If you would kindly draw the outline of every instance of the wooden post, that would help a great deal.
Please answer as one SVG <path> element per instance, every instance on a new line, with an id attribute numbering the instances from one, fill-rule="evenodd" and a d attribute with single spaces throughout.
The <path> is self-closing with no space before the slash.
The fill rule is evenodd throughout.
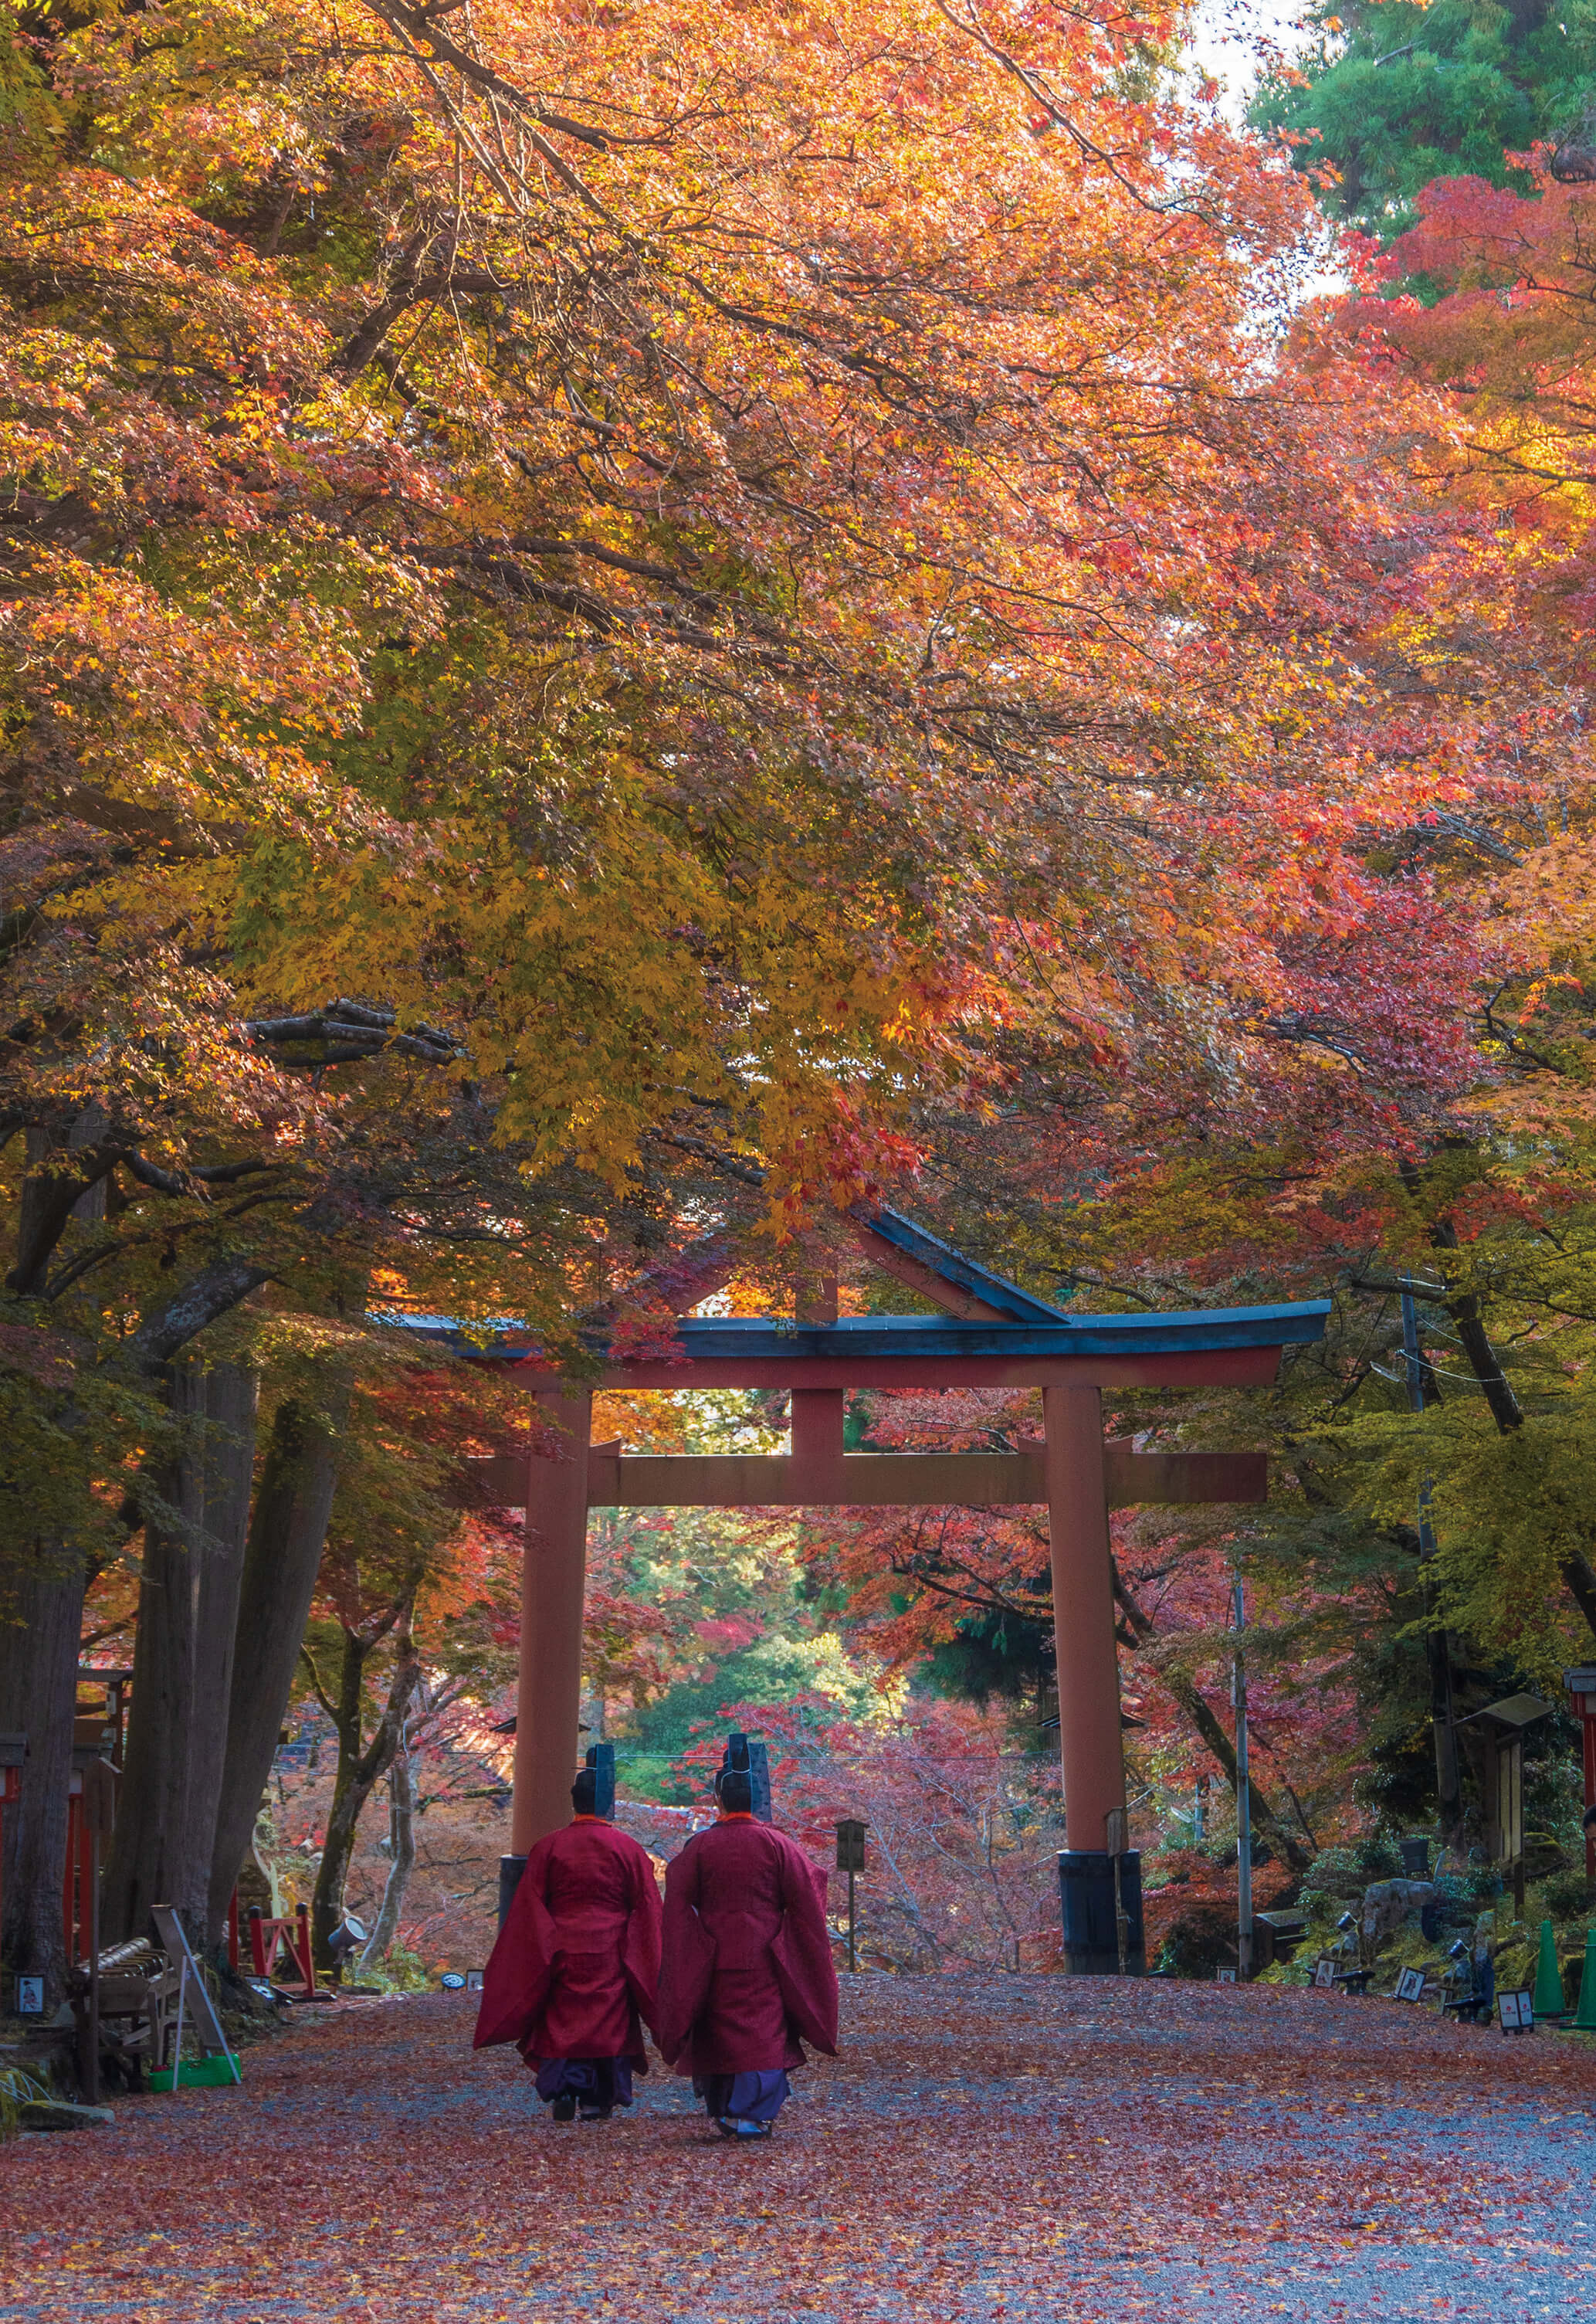
<path id="1" fill-rule="evenodd" d="M 300 1901 L 296 1906 L 297 1934 L 293 1949 L 297 1957 L 307 1995 L 314 1996 L 316 1989 L 313 1956 L 308 1905 Z"/>
<path id="2" fill-rule="evenodd" d="M 77 1966 L 78 1953 L 77 1876 L 81 1818 L 81 1772 L 74 1769 L 69 1781 L 79 1788 L 69 1792 L 67 1814 L 67 1838 L 63 1873 L 62 1914 L 63 1948 L 67 1969 L 70 1970 Z"/>
<path id="3" fill-rule="evenodd" d="M 83 1772 L 82 1812 L 87 1833 L 87 1896 L 79 1908 L 87 1926 L 87 1953 L 88 1967 L 88 1991 L 87 2007 L 87 2057 L 84 2062 L 83 2089 L 87 2104 L 99 2103 L 100 1987 L 100 1934 L 99 1894 L 102 1857 L 101 1840 L 114 1831 L 116 1783 L 115 1771 L 101 1759 L 95 1759 Z"/>
<path id="4" fill-rule="evenodd" d="M 825 1507 L 840 1503 L 843 1490 L 845 1390 L 794 1388 L 790 1393 L 790 1424 L 793 1488 L 806 1506 Z M 831 1325 L 838 1321 L 838 1277 L 835 1267 L 822 1258 L 814 1272 L 798 1283 L 795 1304 L 799 1324 Z"/>
<path id="5" fill-rule="evenodd" d="M 1048 1491 L 1062 1776 L 1069 1845 L 1071 1850 L 1106 1850 L 1109 1814 L 1126 1806 L 1100 1396 L 1096 1388 L 1050 1388 L 1043 1390 L 1046 1480 Z"/>
<path id="6" fill-rule="evenodd" d="M 90 1874 L 87 2020 L 87 2055 L 83 2080 L 84 2100 L 92 2107 L 99 2103 L 100 1996 L 98 1890 L 100 1871 L 100 1830 L 96 1821 L 90 1839 Z"/>
<path id="7" fill-rule="evenodd" d="M 592 1391 L 568 1384 L 538 1390 L 537 1398 L 546 1443 L 528 1463 L 511 1829 L 511 1853 L 523 1859 L 537 1841 L 570 1820 L 570 1790 L 576 1766 L 580 1711 Z"/>
<path id="8" fill-rule="evenodd" d="M 839 1389 L 793 1389 L 790 1396 L 793 1490 L 804 1506 L 823 1507 L 839 1505 L 844 1495 L 844 1450 L 845 1392 Z"/>
<path id="9" fill-rule="evenodd" d="M 1236 1799 L 1238 1845 L 1238 1981 L 1250 1982 L 1253 1967 L 1252 1860 L 1252 1839 L 1251 1814 L 1248 1711 L 1243 1639 L 1245 1622 L 1243 1582 L 1238 1572 L 1234 1582 L 1234 1628 L 1236 1641 L 1233 1687 L 1235 1720 Z"/>

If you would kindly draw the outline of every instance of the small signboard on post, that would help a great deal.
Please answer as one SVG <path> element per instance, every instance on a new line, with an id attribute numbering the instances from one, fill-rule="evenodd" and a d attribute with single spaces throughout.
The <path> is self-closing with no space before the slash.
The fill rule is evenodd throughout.
<path id="1" fill-rule="evenodd" d="M 837 1849 L 837 1868 L 846 1873 L 848 1880 L 848 1962 L 849 1971 L 857 1971 L 855 1877 L 865 1868 L 865 1837 L 867 1828 L 864 1821 L 855 1819 L 839 1819 L 836 1825 Z"/>
<path id="2" fill-rule="evenodd" d="M 1329 1955 L 1320 1955 L 1316 1961 L 1312 1982 L 1316 1989 L 1333 1990 L 1335 1979 L 1335 1959 Z"/>
<path id="3" fill-rule="evenodd" d="M 1406 1968 L 1399 1975 L 1395 1991 L 1395 1997 L 1404 2002 L 1417 2003 L 1423 1998 L 1426 1982 L 1425 1970 L 1415 1968 Z"/>

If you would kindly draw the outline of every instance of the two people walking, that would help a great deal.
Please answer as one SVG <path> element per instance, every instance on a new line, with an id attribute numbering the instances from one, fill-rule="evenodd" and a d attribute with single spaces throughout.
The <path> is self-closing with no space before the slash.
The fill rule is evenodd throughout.
<path id="1" fill-rule="evenodd" d="M 642 2025 L 650 2025 L 665 2061 L 693 2085 L 724 2136 L 739 2140 L 767 2139 L 790 2090 L 788 2073 L 804 2061 L 803 2042 L 830 2056 L 837 2052 L 838 1986 L 825 1914 L 825 1876 L 791 1840 L 755 1816 L 757 1771 L 744 1738 L 732 1736 L 717 1782 L 718 1821 L 690 1840 L 668 1868 L 663 1913 L 648 1854 L 610 1821 L 614 1801 L 605 1769 L 590 1765 L 573 1784 L 573 1821 L 534 1847 L 486 1969 L 474 2046 L 515 2042 L 555 2121 L 607 2119 L 616 2106 L 630 2106 L 634 2074 L 649 2070 Z"/>

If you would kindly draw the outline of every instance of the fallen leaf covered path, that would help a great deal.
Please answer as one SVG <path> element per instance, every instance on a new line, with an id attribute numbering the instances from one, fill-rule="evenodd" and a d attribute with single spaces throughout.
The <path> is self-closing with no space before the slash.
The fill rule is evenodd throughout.
<path id="1" fill-rule="evenodd" d="M 18 2141 L 0 2151 L 0 2324 L 391 2324 L 683 2318 L 693 2324 L 1064 2323 L 1099 2319 L 1488 2319 L 1494 2324 L 1587 2311 L 1596 2292 L 1596 2057 L 1584 2041 L 1441 2024 L 1402 2006 L 1287 1990 L 1105 1979 L 864 1977 L 844 1980 L 843 2056 L 807 2070 L 770 2146 L 729 2149 L 695 2110 L 689 2087 L 655 2069 L 632 2115 L 604 2126 L 553 2126 L 513 2053 L 472 2054 L 465 1997 L 435 1995 L 337 2008 L 247 2055 L 244 2088 L 117 2101 L 115 2129 Z"/>

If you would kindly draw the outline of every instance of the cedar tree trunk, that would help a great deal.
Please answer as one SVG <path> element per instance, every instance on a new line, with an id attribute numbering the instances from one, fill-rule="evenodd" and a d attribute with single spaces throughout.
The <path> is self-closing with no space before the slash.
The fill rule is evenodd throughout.
<path id="1" fill-rule="evenodd" d="M 252 1373 L 234 1365 L 216 1365 L 206 1375 L 206 1415 L 213 1432 L 205 1471 L 205 1541 L 197 1580 L 194 1622 L 195 1666 L 193 1711 L 196 1750 L 188 1784 L 184 1854 L 195 1941 L 209 1949 L 223 1942 L 223 1921 L 210 1919 L 208 1895 L 224 1775 L 243 1565 L 249 1526 L 255 1448 L 257 1382 Z"/>
<path id="2" fill-rule="evenodd" d="M 4 1863 L 0 1872 L 0 1958 L 15 1972 L 45 1976 L 47 2006 L 61 1999 L 65 1966 L 62 1897 L 78 1666 L 86 1580 L 84 1559 L 58 1544 L 37 1548 L 14 1572 L 0 1609 L 0 1728 L 25 1733 L 29 1752 L 22 1772 L 21 1800 L 3 1812 Z"/>
<path id="3" fill-rule="evenodd" d="M 341 1374 L 327 1383 L 319 1406 L 307 1396 L 283 1402 L 273 1421 L 252 1512 L 241 1579 L 225 1754 L 216 1816 L 206 1918 L 214 1940 L 227 1914 L 233 1889 L 250 1843 L 292 1689 L 332 1507 L 336 1478 L 337 1439 L 347 1404 L 348 1382 Z"/>
<path id="4" fill-rule="evenodd" d="M 253 1448 L 254 1381 L 238 1368 L 185 1362 L 173 1367 L 168 1392 L 170 1406 L 188 1431 L 163 1490 L 184 1521 L 181 1533 L 147 1526 L 140 1597 L 133 1697 L 115 1829 L 102 1891 L 102 1932 L 107 1944 L 144 1935 L 153 1904 L 169 1902 L 178 1909 L 197 1948 L 207 1942 L 207 1906 Z"/>

